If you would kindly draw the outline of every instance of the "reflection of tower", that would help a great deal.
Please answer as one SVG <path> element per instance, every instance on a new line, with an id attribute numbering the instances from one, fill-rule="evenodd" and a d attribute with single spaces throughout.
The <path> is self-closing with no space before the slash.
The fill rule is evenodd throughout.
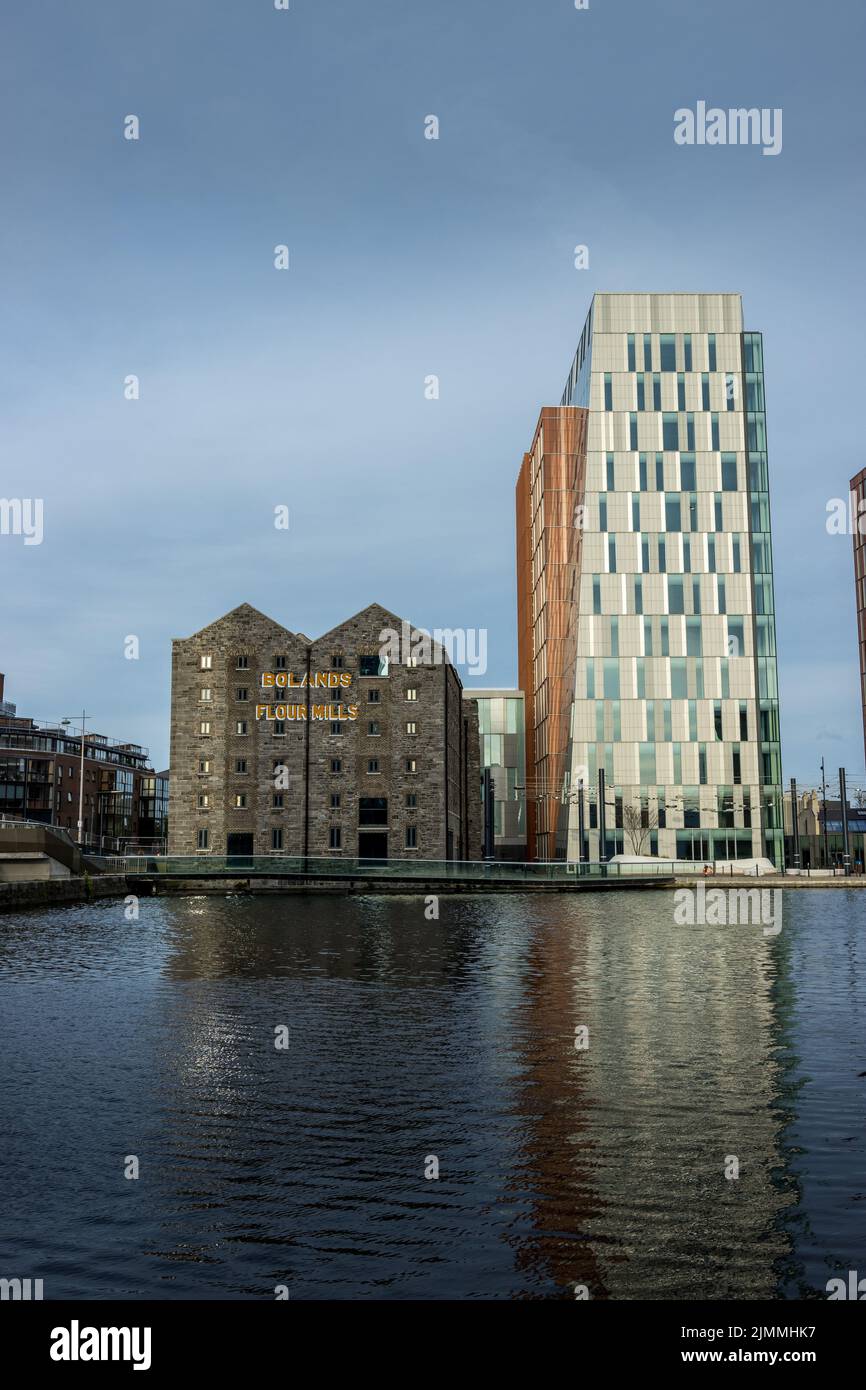
<path id="1" fill-rule="evenodd" d="M 522 1067 L 517 1106 L 525 1142 L 515 1186 L 533 1192 L 532 1233 L 519 1243 L 517 1264 L 573 1298 L 575 1284 L 586 1284 L 591 1298 L 772 1298 L 777 1290 L 780 1264 L 790 1256 L 791 1243 L 781 1218 L 797 1197 L 783 1157 L 786 1081 L 781 1053 L 785 1042 L 782 979 L 787 973 L 788 948 L 784 938 L 766 939 L 758 926 L 675 927 L 667 893 L 587 894 L 532 904 L 533 944 L 527 962 L 524 1003 L 513 1024 Z M 574 1028 L 588 1027 L 588 1049 L 574 1051 Z M 739 1178 L 725 1178 L 726 1161 L 739 1163 Z"/>
<path id="2" fill-rule="evenodd" d="M 595 1178 L 597 1138 L 586 1096 L 590 1078 L 584 1054 L 575 1050 L 575 1029 L 586 1024 L 592 1015 L 593 983 L 586 965 L 588 938 L 583 927 L 583 899 L 559 897 L 527 904 L 532 935 L 525 963 L 523 1001 L 511 1022 L 520 1069 L 514 1106 L 521 1122 L 522 1147 L 516 1157 L 517 1172 L 511 1183 L 513 1190 L 531 1194 L 531 1234 L 515 1238 L 517 1268 L 530 1274 L 535 1285 L 553 1284 L 562 1297 L 574 1298 L 575 1285 L 585 1285 L 591 1298 L 606 1295 L 599 1255 L 588 1234 L 599 1215 L 599 1197 Z"/>

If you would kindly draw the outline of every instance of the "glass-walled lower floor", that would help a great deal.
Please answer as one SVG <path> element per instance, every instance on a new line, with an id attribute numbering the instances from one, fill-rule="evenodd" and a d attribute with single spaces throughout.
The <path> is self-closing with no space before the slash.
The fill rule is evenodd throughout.
<path id="1" fill-rule="evenodd" d="M 594 861 L 620 855 L 694 861 L 722 862 L 764 858 L 781 867 L 785 861 L 784 836 L 781 824 L 781 789 L 775 786 L 621 787 L 604 785 L 581 786 L 565 795 L 562 819 L 568 831 L 561 836 L 558 857 Z"/>

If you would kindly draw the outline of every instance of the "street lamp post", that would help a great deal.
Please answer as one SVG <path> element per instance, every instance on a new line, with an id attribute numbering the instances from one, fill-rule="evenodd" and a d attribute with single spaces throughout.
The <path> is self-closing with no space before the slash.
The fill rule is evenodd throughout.
<path id="1" fill-rule="evenodd" d="M 85 733 L 86 711 L 82 711 L 81 721 L 79 793 L 78 830 L 78 844 L 83 847 L 84 843 L 84 771 L 85 749 Z M 67 717 L 60 722 L 66 727 L 71 727 L 71 721 Z"/>

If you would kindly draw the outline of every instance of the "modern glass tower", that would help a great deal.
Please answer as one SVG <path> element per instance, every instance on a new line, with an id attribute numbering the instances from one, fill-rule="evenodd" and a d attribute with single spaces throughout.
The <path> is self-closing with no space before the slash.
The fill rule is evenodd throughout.
<path id="1" fill-rule="evenodd" d="M 553 761 L 559 786 L 549 785 L 550 773 L 536 779 L 537 801 L 556 800 L 555 831 L 538 842 L 538 857 L 606 858 L 614 854 L 657 854 L 665 858 L 723 860 L 764 857 L 783 864 L 783 830 L 773 582 L 761 334 L 744 331 L 741 300 L 738 294 L 615 294 L 595 294 L 558 410 L 561 421 L 580 418 L 586 456 L 569 473 L 575 494 L 556 506 L 583 534 L 560 590 L 573 594 L 570 630 L 556 646 L 567 669 L 545 673 L 570 702 Z M 526 454 L 518 488 L 518 580 L 522 612 L 521 684 L 527 691 L 527 756 L 539 724 L 531 686 L 545 628 L 536 611 L 545 567 L 543 470 Z"/>

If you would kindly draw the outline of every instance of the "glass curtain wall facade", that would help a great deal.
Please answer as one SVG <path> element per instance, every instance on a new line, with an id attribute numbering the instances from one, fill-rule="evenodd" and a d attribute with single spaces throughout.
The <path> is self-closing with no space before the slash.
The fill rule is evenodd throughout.
<path id="1" fill-rule="evenodd" d="M 469 689 L 463 692 L 463 698 L 474 702 L 477 708 L 480 740 L 481 771 L 489 770 L 494 783 L 493 812 L 494 854 L 497 859 L 525 860 L 527 848 L 524 696 L 521 691 L 504 689 L 488 690 Z"/>
<path id="2" fill-rule="evenodd" d="M 556 855 L 573 859 L 656 853 L 665 858 L 722 860 L 761 857 L 784 863 L 774 596 L 761 335 L 744 332 L 741 299 L 737 294 L 596 294 L 564 389 L 562 407 L 584 407 L 588 413 L 582 550 L 577 583 L 577 630 L 568 767 L 560 792 Z"/>

